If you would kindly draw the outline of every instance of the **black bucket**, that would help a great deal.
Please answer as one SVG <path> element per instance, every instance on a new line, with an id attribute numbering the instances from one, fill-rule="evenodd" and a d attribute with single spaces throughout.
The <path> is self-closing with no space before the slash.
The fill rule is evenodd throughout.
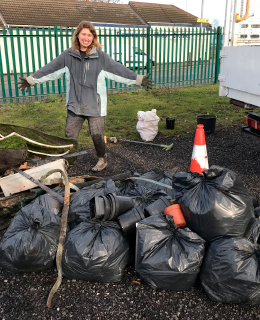
<path id="1" fill-rule="evenodd" d="M 145 217 L 141 209 L 142 208 L 136 207 L 125 213 L 117 218 L 120 226 L 121 226 L 122 230 L 124 235 L 127 236 L 135 235 L 136 225 L 136 223 L 144 219 Z"/>
<path id="2" fill-rule="evenodd" d="M 173 130 L 174 129 L 175 119 L 171 119 L 167 117 L 166 120 L 166 129 L 171 130 Z"/>
<path id="3" fill-rule="evenodd" d="M 216 120 L 217 116 L 213 115 L 198 115 L 197 118 L 197 124 L 203 124 L 204 126 L 205 135 L 206 134 L 211 134 L 215 132 L 215 128 Z"/>
<path id="4" fill-rule="evenodd" d="M 169 201 L 163 196 L 162 196 L 154 202 L 147 206 L 144 210 L 146 217 L 152 216 L 158 214 L 158 213 L 162 213 L 165 208 L 171 205 Z"/>

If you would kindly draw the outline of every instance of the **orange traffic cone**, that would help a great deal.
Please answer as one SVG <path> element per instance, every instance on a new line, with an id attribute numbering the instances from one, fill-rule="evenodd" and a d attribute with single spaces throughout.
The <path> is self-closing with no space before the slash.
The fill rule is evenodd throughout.
<path id="1" fill-rule="evenodd" d="M 202 174 L 202 170 L 203 171 L 209 168 L 208 161 L 206 145 L 205 138 L 204 125 L 198 123 L 197 127 L 195 137 L 193 150 L 190 168 L 190 171 L 196 172 Z"/>

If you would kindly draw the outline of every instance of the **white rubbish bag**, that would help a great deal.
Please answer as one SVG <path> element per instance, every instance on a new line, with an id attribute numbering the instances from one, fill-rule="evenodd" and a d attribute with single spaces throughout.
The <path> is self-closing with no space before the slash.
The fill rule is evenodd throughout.
<path id="1" fill-rule="evenodd" d="M 151 111 L 139 111 L 137 112 L 138 120 L 136 127 L 136 128 L 140 135 L 143 140 L 147 141 L 151 141 L 154 139 L 158 132 L 158 123 L 160 119 L 156 114 L 156 109 L 152 109 Z"/>

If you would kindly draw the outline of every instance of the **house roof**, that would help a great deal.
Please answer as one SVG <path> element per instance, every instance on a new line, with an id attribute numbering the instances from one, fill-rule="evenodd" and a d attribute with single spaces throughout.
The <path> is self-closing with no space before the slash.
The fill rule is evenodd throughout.
<path id="1" fill-rule="evenodd" d="M 167 5 L 157 4 L 151 3 L 137 2 L 130 1 L 129 4 L 140 17 L 147 23 L 170 23 L 197 24 L 197 17 L 173 5 Z"/>
<path id="2" fill-rule="evenodd" d="M 0 0 L 0 11 L 7 25 L 22 26 L 52 26 L 75 27 L 83 20 L 99 23 L 107 23 L 133 25 L 146 25 L 142 20 L 129 5 L 123 4 L 105 3 L 101 2 L 95 3 L 91 2 L 67 0 L 68 1 L 56 0 L 42 0 Z M 0 23 L 2 23 L 0 18 Z"/>
<path id="3" fill-rule="evenodd" d="M 129 4 L 122 4 L 68 0 L 0 0 L 0 26 L 3 26 L 3 23 L 13 26 L 51 26 L 76 27 L 80 21 L 85 20 L 95 23 L 133 25 L 146 25 L 150 23 L 190 24 L 197 25 L 197 17 L 173 5 L 165 5 L 130 1 Z"/>

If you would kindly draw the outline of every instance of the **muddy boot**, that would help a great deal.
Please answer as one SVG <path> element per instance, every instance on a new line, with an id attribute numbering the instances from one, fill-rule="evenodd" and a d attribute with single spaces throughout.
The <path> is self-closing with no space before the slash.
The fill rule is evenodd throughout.
<path id="1" fill-rule="evenodd" d="M 99 158 L 98 162 L 97 163 L 92 169 L 92 171 L 97 172 L 104 170 L 107 166 L 107 162 L 106 162 L 105 158 Z"/>

